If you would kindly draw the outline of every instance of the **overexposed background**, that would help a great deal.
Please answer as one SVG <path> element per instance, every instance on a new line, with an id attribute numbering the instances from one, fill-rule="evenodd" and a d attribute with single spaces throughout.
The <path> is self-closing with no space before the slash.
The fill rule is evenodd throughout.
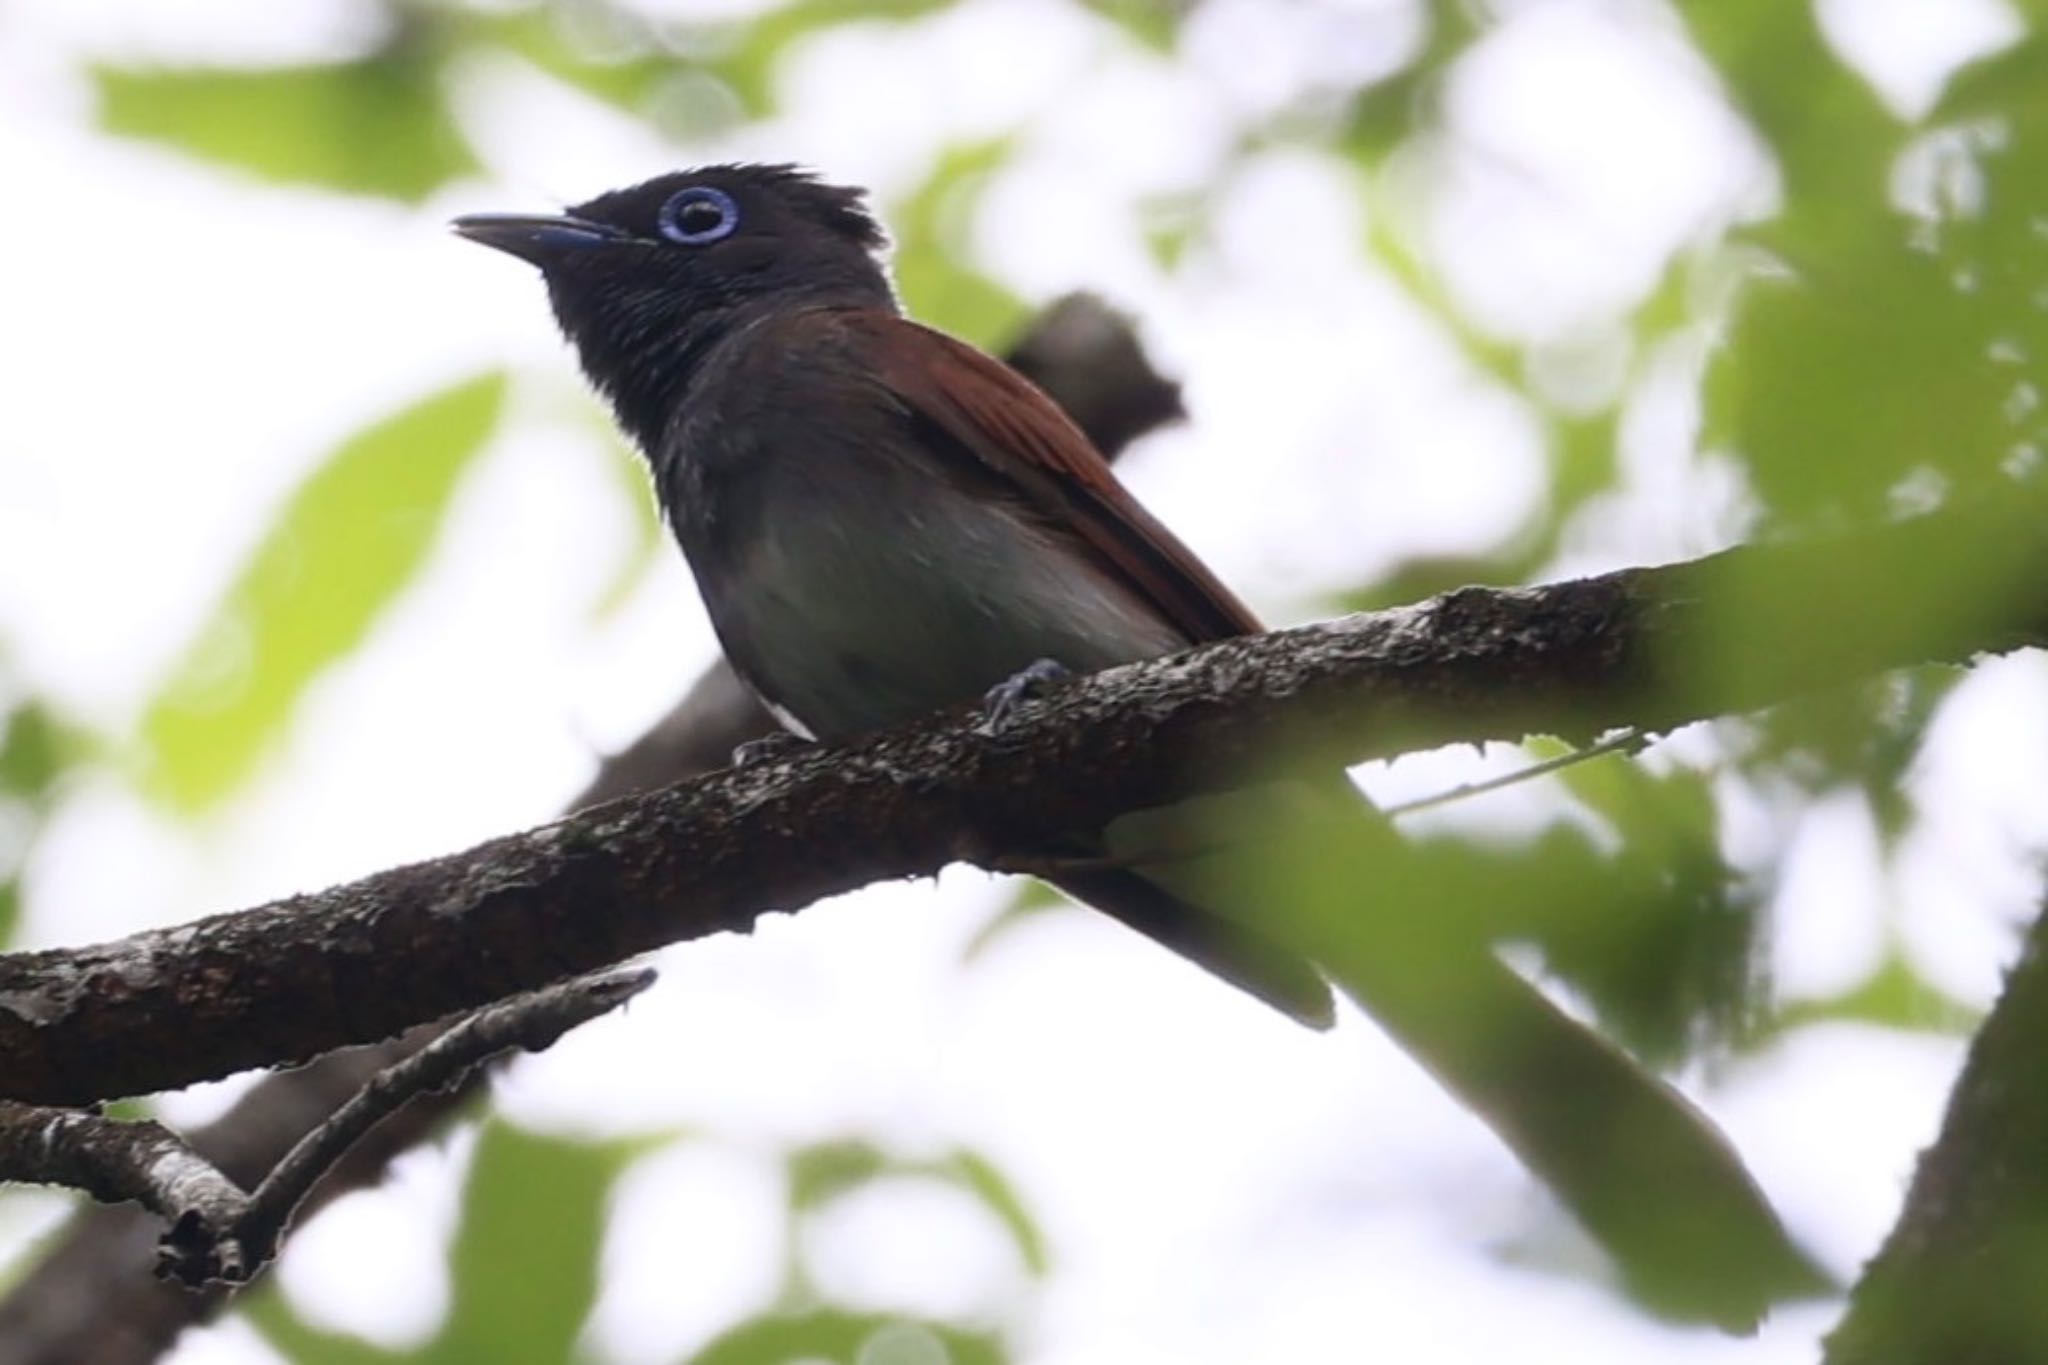
<path id="1" fill-rule="evenodd" d="M 1653 3 L 1534 0 L 1471 7 L 1485 22 L 1429 91 L 1429 128 L 1367 166 L 1332 149 L 1347 94 L 1410 67 L 1439 17 L 1408 0 L 1210 0 L 1187 8 L 1171 46 L 1070 0 L 970 0 L 909 19 L 823 24 L 776 62 L 768 116 L 748 117 L 714 81 L 679 80 L 659 118 L 628 113 L 507 54 L 479 53 L 446 72 L 451 108 L 483 167 L 411 203 L 281 184 L 96 127 L 91 65 L 292 64 L 350 59 L 383 39 L 379 9 L 347 0 L 22 0 L 0 11 L 0 375 L 0 663 L 97 740 L 28 846 L 21 945 L 85 942 L 320 886 L 541 821 L 694 679 L 715 648 L 679 556 L 647 539 L 646 491 L 622 469 L 528 269 L 449 236 L 457 212 L 546 209 L 692 161 L 799 160 L 899 210 L 956 148 L 1002 142 L 1002 154 L 936 215 L 945 248 L 1028 305 L 1088 287 L 1136 315 L 1156 360 L 1185 384 L 1191 422 L 1147 440 L 1122 467 L 1136 491 L 1273 621 L 1299 620 L 1412 561 L 1486 556 L 1537 524 L 1551 492 L 1556 412 L 1616 411 L 1617 478 L 1563 521 L 1534 578 L 1691 556 L 1735 541 L 1757 522 L 1738 464 L 1700 451 L 1698 378 L 1713 319 L 1653 334 L 1637 313 L 1674 276 L 1708 300 L 1729 290 L 1725 234 L 1778 209 L 1779 169 L 1672 15 Z M 958 868 L 931 884 L 887 886 L 662 955 L 656 991 L 505 1075 L 495 1101 L 514 1123 L 547 1133 L 652 1139 L 610 1196 L 602 1289 L 584 1341 L 598 1361 L 674 1360 L 765 1303 L 795 1234 L 819 1291 L 854 1307 L 1004 1324 L 1022 1359 L 1057 1365 L 1340 1360 L 1807 1361 L 1837 1306 L 1782 1312 L 1751 1342 L 1646 1321 L 1603 1286 L 1598 1261 L 1493 1140 L 1360 1017 L 1314 1037 L 1093 915 L 1037 915 L 961 957 L 1015 887 Z M 1987 663 L 1947 695 L 1905 780 L 1917 818 L 1892 838 L 1856 792 L 1808 794 L 1721 772 L 1721 739 L 1706 726 L 1671 737 L 1642 762 L 1712 772 L 1724 855 L 1765 889 L 1776 988 L 1791 1003 L 1846 997 L 1898 951 L 1959 1007 L 1988 1005 L 2048 843 L 2048 664 L 2025 654 Z M 509 417 L 463 480 L 423 570 L 354 652 L 317 678 L 246 785 L 197 814 L 150 795 L 143 718 L 283 501 L 367 419 L 496 365 L 514 372 Z M 1846 1277 L 1882 1238 L 1962 1054 L 1958 1036 L 1825 1018 L 1679 1077 L 1729 1130 L 1803 1242 Z M 450 1297 L 445 1250 L 474 1136 L 462 1131 L 304 1227 L 279 1272 L 290 1306 L 313 1322 L 398 1348 L 431 1338 Z M 1832 50 L 1905 121 L 1925 115 L 1954 71 L 2022 32 L 2000 0 L 1838 0 L 1818 6 Z M 782 1152 L 846 1136 L 912 1156 L 972 1147 L 1006 1171 L 1047 1234 L 1050 1273 L 1036 1279 L 983 1211 L 942 1181 L 878 1181 L 791 1229 Z M 1509 839 L 1584 816 L 1556 783 L 1530 784 L 1417 823 Z M 1528 761 L 1507 749 L 1416 757 L 1361 775 L 1376 795 L 1417 796 Z M 190 1333 L 179 1365 L 276 1359 L 245 1323 Z M 632 10 L 685 35 L 761 5 L 645 0 Z M 0 1199 L 5 1245 L 17 1251 L 64 1206 L 55 1195 Z M 217 1113 L 233 1081 L 163 1101 L 174 1121 Z M 870 1345 L 874 1360 L 927 1360 L 930 1343 Z"/>

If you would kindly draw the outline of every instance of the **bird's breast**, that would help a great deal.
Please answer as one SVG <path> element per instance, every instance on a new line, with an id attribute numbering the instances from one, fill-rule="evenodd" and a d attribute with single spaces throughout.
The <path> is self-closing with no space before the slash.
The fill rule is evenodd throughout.
<path id="1" fill-rule="evenodd" d="M 679 525 L 717 632 L 736 668 L 764 697 L 822 739 L 842 738 L 899 723 L 979 695 L 1042 658 L 1082 673 L 1171 651 L 1187 644 L 1178 631 L 1081 547 L 1031 520 L 1023 509 L 891 456 L 848 458 L 842 448 L 834 460 L 774 453 L 735 477 L 741 487 L 707 491 L 719 523 L 695 539 Z"/>

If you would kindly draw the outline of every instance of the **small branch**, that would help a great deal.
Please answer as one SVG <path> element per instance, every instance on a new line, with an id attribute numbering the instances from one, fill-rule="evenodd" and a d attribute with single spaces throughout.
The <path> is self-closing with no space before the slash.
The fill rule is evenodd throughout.
<path id="1" fill-rule="evenodd" d="M 1390 818 L 1398 818 L 1528 782 L 1586 761 L 1618 752 L 1639 753 L 1651 742 L 1651 738 L 1635 727 L 1629 727 L 1598 743 L 1485 780 L 1465 784 L 1425 797 L 1384 807 L 1382 812 Z"/>
<path id="2" fill-rule="evenodd" d="M 137 1202 L 171 1223 L 159 1246 L 158 1273 L 195 1287 L 211 1282 L 245 1283 L 274 1258 L 283 1233 L 313 1188 L 373 1126 L 422 1093 L 455 1084 L 481 1063 L 510 1050 L 542 1051 L 571 1028 L 617 1007 L 652 984 L 655 973 L 643 968 L 576 979 L 478 1011 L 411 1056 L 375 1076 L 337 1112 L 302 1138 L 250 1195 L 168 1129 L 153 1120 L 117 1120 L 97 1113 L 0 1101 L 0 1180 L 55 1184 L 77 1188 L 103 1203 Z"/>
<path id="3" fill-rule="evenodd" d="M 490 1006 L 466 1018 L 414 1054 L 381 1072 L 323 1123 L 300 1140 L 245 1201 L 237 1197 L 234 1205 L 190 1205 L 177 1212 L 160 1246 L 158 1274 L 195 1287 L 212 1281 L 247 1282 L 274 1258 L 286 1230 L 316 1184 L 369 1129 L 419 1095 L 457 1085 L 478 1066 L 510 1050 L 543 1051 L 573 1027 L 618 1007 L 653 984 L 655 972 L 642 969 L 604 973 L 579 978 Z"/>

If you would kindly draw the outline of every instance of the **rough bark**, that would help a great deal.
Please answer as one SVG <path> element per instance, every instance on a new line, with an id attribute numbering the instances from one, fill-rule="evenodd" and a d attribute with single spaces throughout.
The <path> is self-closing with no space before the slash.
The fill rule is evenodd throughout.
<path id="1" fill-rule="evenodd" d="M 1441 745 L 1632 726 L 1654 729 L 1761 706 L 1893 666 L 1968 658 L 2042 638 L 2048 627 L 2048 521 L 2036 499 L 2011 497 L 1827 541 L 1731 550 L 1702 560 L 1527 589 L 1458 591 L 1423 604 L 1236 640 L 1078 680 L 989 735 L 977 715 L 957 715 L 848 747 L 720 774 L 336 888 L 107 944 L 0 957 L 0 1086 L 8 1098 L 61 1105 L 180 1086 L 250 1067 L 302 1061 L 690 937 L 748 930 L 757 917 L 888 878 L 928 875 L 956 859 L 990 864 L 1056 854 L 1117 815 L 1242 782 L 1248 772 L 1319 769 Z M 1890 566 L 1957 562 L 1985 543 L 1998 544 L 2002 593 L 1967 606 L 1899 577 L 1870 590 Z"/>
<path id="2" fill-rule="evenodd" d="M 2048 1355 L 2048 1298 L 2040 1290 L 2048 1278 L 2048 1088 L 2038 1083 L 2048 1026 L 2048 913 L 2036 918 L 1998 1003 L 1976 1037 L 1951 1096 L 1941 1134 L 1921 1158 L 1898 1222 L 1854 1289 L 1847 1314 L 1827 1341 L 1825 1365 L 2007 1365 Z"/>

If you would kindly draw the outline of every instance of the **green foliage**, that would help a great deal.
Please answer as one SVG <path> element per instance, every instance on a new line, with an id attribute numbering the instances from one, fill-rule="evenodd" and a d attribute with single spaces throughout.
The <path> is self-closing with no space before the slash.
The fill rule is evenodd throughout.
<path id="1" fill-rule="evenodd" d="M 988 179 L 1007 159 L 1011 148 L 1007 138 L 951 147 L 939 158 L 925 183 L 890 214 L 895 240 L 893 267 L 898 290 L 908 311 L 926 323 L 985 344 L 1019 330 L 1028 312 L 1022 300 L 983 273 L 966 264 L 967 235 L 973 207 Z"/>
<path id="2" fill-rule="evenodd" d="M 86 738 L 59 716 L 50 700 L 24 691 L 11 697 L 6 689 L 0 695 L 0 767 L 0 948 L 13 941 L 22 908 L 22 877 L 27 858 L 61 794 L 61 780 L 68 769 L 90 750 Z M 4 668 L 0 668 L 0 689 L 11 683 Z"/>
<path id="3" fill-rule="evenodd" d="M 1959 84 L 1936 126 L 1903 128 L 1820 45 L 1806 6 L 1693 6 L 1693 23 L 1712 51 L 1725 49 L 1738 98 L 1769 134 L 1785 173 L 1785 210 L 1754 235 L 1772 256 L 1740 300 L 1725 344 L 1717 350 L 1706 391 L 1709 436 L 1743 459 L 1766 511 L 1783 524 L 1806 527 L 1874 517 L 1995 484 L 2037 460 L 2048 426 L 2030 366 L 2048 350 L 2048 245 L 2037 227 L 2048 204 L 2048 49 L 2032 38 Z M 1963 565 L 1955 589 L 1969 588 L 1975 569 Z"/>
<path id="4" fill-rule="evenodd" d="M 763 118 L 775 112 L 774 80 L 785 56 L 805 39 L 855 21 L 902 22 L 944 8 L 947 0 L 794 0 L 737 22 L 661 27 L 629 8 L 597 0 L 572 6 L 529 4 L 494 10 L 447 3 L 397 4 L 382 7 L 391 37 L 361 59 L 321 64 L 257 68 L 93 66 L 90 73 L 99 95 L 101 124 L 112 133 L 164 143 L 182 153 L 275 181 L 415 202 L 482 168 L 450 104 L 449 71 L 456 62 L 480 55 L 509 56 L 636 116 L 657 120 L 678 137 L 701 137 L 720 131 L 736 117 Z"/>
<path id="5" fill-rule="evenodd" d="M 46 797 L 69 762 L 69 752 L 76 744 L 44 700 L 27 697 L 0 719 L 0 790 L 26 800 Z"/>
<path id="6" fill-rule="evenodd" d="M 836 1365 L 1001 1365 L 1013 1358 L 994 1334 L 939 1323 L 838 1309 L 817 1309 L 755 1319 L 724 1333 L 691 1358 L 691 1365 L 789 1365 L 793 1362 L 832 1362 Z"/>
<path id="7" fill-rule="evenodd" d="M 1696 44 L 1728 87 L 1739 110 L 1753 121 L 1783 173 L 1787 197 L 1780 224 L 1840 212 L 1855 218 L 1872 193 L 1882 190 L 1883 168 L 1890 160 L 1900 128 L 1870 88 L 1826 47 L 1812 4 L 1774 4 L 1767 0 L 1683 0 L 1679 7 Z"/>
<path id="8" fill-rule="evenodd" d="M 812 1212 L 870 1182 L 895 1176 L 938 1180 L 973 1197 L 1005 1230 L 1023 1265 L 1035 1276 L 1042 1276 L 1050 1266 L 1046 1240 L 1015 1188 L 990 1159 L 970 1150 L 958 1150 L 940 1158 L 905 1160 L 865 1141 L 849 1140 L 799 1148 L 788 1156 L 791 1210 L 798 1214 Z"/>
<path id="9" fill-rule="evenodd" d="M 764 117 L 775 111 L 773 80 L 781 60 L 798 40 L 837 26 L 868 21 L 903 21 L 944 8 L 947 0 L 793 0 L 769 10 L 727 33 L 705 58 L 705 69 L 728 85 L 749 117 Z"/>
<path id="10" fill-rule="evenodd" d="M 477 28 L 471 41 L 486 50 L 494 47 L 529 62 L 543 72 L 590 95 L 629 110 L 644 110 L 688 64 L 662 47 L 644 19 L 610 5 L 594 4 L 568 8 L 546 5 L 527 5 L 498 12 L 480 11 L 462 18 Z"/>
<path id="11" fill-rule="evenodd" d="M 1195 0 L 1088 0 L 1088 8 L 1114 23 L 1128 36 L 1147 49 L 1163 54 L 1169 54 L 1177 44 L 1180 19 L 1193 7 Z"/>
<path id="12" fill-rule="evenodd" d="M 433 1338 L 412 1351 L 386 1351 L 349 1334 L 324 1331 L 302 1321 L 274 1291 L 254 1295 L 242 1305 L 271 1345 L 299 1365 L 463 1365 L 483 1361 L 566 1361 L 581 1358 L 577 1345 L 596 1299 L 607 1198 L 618 1178 L 649 1142 L 592 1143 L 537 1135 L 491 1119 L 484 1123 L 467 1180 L 449 1265 L 454 1302 Z M 877 1181 L 903 1178 L 936 1180 L 969 1196 L 1008 1234 L 1028 1274 L 1042 1277 L 1050 1266 L 1044 1237 L 1009 1179 L 987 1157 L 962 1149 L 933 1158 L 900 1156 L 868 1142 L 849 1140 L 793 1148 L 785 1154 L 793 1226 L 781 1289 L 772 1306 L 729 1327 L 691 1359 L 695 1362 L 781 1362 L 812 1358 L 856 1365 L 996 1365 L 1011 1358 L 1003 1333 L 987 1323 L 930 1320 L 819 1303 L 801 1253 L 800 1225 L 805 1220 Z M 687 1241 L 693 1230 L 679 1226 L 675 1238 Z"/>
<path id="13" fill-rule="evenodd" d="M 1548 966 L 1587 994 L 1605 1026 L 1652 1063 L 1674 1064 L 1706 1040 L 1726 1039 L 1750 1023 L 1758 1008 L 1761 907 L 1756 889 L 1739 880 L 1720 852 L 1720 819 L 1707 774 L 1679 767 L 1659 774 L 1633 758 L 1618 756 L 1564 768 L 1561 779 L 1577 800 L 1601 817 L 1617 838 L 1607 855 L 1592 855 L 1592 845 L 1559 830 L 1540 842 L 1538 882 L 1560 894 L 1538 901 L 1532 925 Z M 1590 854 L 1597 860 L 1590 868 L 1571 866 Z"/>
<path id="14" fill-rule="evenodd" d="M 708 83 L 730 100 L 732 117 L 760 120 L 776 112 L 775 81 L 784 57 L 806 39 L 854 22 L 903 22 L 944 7 L 945 0 L 793 0 L 739 20 L 660 26 L 633 10 L 602 2 L 569 7 L 529 5 L 498 12 L 443 12 L 437 19 L 450 41 L 503 49 L 584 92 L 642 116 L 663 116 L 662 97 L 694 80 Z M 665 121 L 666 130 L 683 137 L 700 137 L 719 128 Z M 689 108 L 701 118 L 710 102 L 693 100 Z"/>
<path id="15" fill-rule="evenodd" d="M 1354 97 L 1337 144 L 1342 153 L 1365 166 L 1377 166 L 1436 118 L 1435 102 L 1445 69 L 1479 36 L 1478 7 L 1461 0 L 1429 0 L 1426 36 L 1416 57 L 1387 77 L 1359 91 Z"/>
<path id="16" fill-rule="evenodd" d="M 595 1299 L 606 1192 L 639 1148 L 631 1144 L 591 1144 L 535 1135 L 496 1121 L 483 1128 L 465 1195 L 462 1221 L 449 1257 L 455 1302 L 427 1360 L 449 1363 L 497 1360 L 567 1360 Z"/>
<path id="17" fill-rule="evenodd" d="M 299 1365 L 458 1365 L 488 1361 L 569 1361 L 596 1294 L 605 1195 L 617 1176 L 641 1148 L 635 1144 L 596 1144 L 544 1137 L 495 1121 L 484 1124 L 472 1161 L 450 1263 L 454 1302 L 440 1329 L 428 1343 L 413 1351 L 388 1352 L 351 1335 L 326 1332 L 306 1324 L 275 1294 L 260 1295 L 244 1306 L 272 1346 Z"/>
<path id="18" fill-rule="evenodd" d="M 233 792 L 275 740 L 305 691 L 327 669 L 350 654 L 416 575 L 432 547 L 462 473 L 483 448 L 498 422 L 506 387 L 505 376 L 492 374 L 458 384 L 362 431 L 339 447 L 294 493 L 150 706 L 144 722 L 149 788 L 182 809 L 197 810 Z"/>
<path id="19" fill-rule="evenodd" d="M 1979 1011 L 1962 1006 L 1925 980 L 1910 961 L 1896 951 L 1888 953 L 1878 969 L 1848 993 L 1823 1001 L 1800 1002 L 1779 1011 L 1771 1023 L 1776 1030 L 1786 1031 L 1812 1022 L 1860 1022 L 1891 1029 L 1964 1035 L 1983 1021 Z"/>
<path id="20" fill-rule="evenodd" d="M 238 1306 L 243 1317 L 258 1329 L 271 1347 L 294 1365 L 399 1365 L 421 1359 L 416 1353 L 386 1350 L 351 1334 L 326 1331 L 307 1324 L 291 1314 L 275 1291 L 243 1296 Z"/>
<path id="21" fill-rule="evenodd" d="M 190 155 L 219 162 L 266 179 L 413 201 L 422 200 L 449 181 L 479 169 L 445 102 L 438 61 L 429 52 L 404 47 L 359 61 L 307 67 L 259 69 L 131 69 L 103 66 L 92 71 L 101 101 L 101 120 L 110 132 L 162 142 Z"/>

